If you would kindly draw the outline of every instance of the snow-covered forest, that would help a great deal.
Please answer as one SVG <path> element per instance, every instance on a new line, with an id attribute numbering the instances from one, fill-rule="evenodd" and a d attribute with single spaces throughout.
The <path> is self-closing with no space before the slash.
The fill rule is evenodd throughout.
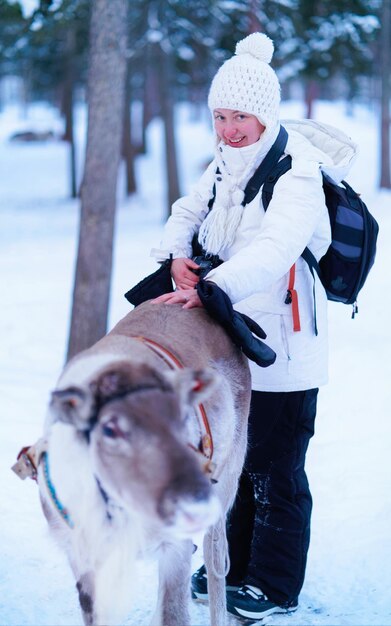
<path id="1" fill-rule="evenodd" d="M 359 299 L 359 313 L 352 322 L 349 307 L 330 302 L 330 383 L 321 390 L 315 435 L 308 454 L 308 472 L 314 499 L 312 537 L 307 574 L 298 612 L 291 616 L 272 616 L 267 622 L 279 626 L 322 626 L 391 625 L 391 541 L 389 528 L 391 513 L 389 446 L 391 442 L 389 366 L 391 289 L 389 279 L 391 223 L 391 202 L 389 154 L 385 155 L 390 126 L 385 123 L 384 99 L 390 104 L 382 68 L 389 65 L 384 20 L 390 1 L 310 2 L 295 0 L 263 2 L 166 2 L 163 20 L 159 2 L 130 2 L 134 13 L 129 17 L 127 66 L 123 88 L 128 133 L 118 173 L 112 272 L 109 278 L 108 329 L 130 310 L 123 292 L 156 267 L 149 250 L 158 244 L 172 193 L 188 191 L 212 155 L 213 137 L 205 101 L 209 78 L 240 36 L 261 25 L 276 42 L 276 65 L 283 88 L 282 118 L 311 117 L 342 129 L 359 145 L 360 154 L 347 180 L 368 204 L 380 227 L 376 262 Z M 88 14 L 92 4 L 83 0 L 27 1 L 23 5 L 9 1 L 0 2 L 7 19 L 0 24 L 0 274 L 2 278 L 0 386 L 3 403 L 0 423 L 1 479 L 0 519 L 0 625 L 5 626 L 76 626 L 82 623 L 73 579 L 67 561 L 49 536 L 33 481 L 22 482 L 9 470 L 20 447 L 34 442 L 41 434 L 48 399 L 67 356 L 82 199 L 78 195 L 85 162 L 87 135 Z M 140 562 L 134 577 L 137 591 L 133 610 L 124 624 L 148 625 L 153 614 L 156 589 L 155 564 Z M 151 72 L 162 49 L 172 64 L 169 68 L 170 101 L 163 103 L 158 82 Z M 207 606 L 191 603 L 192 626 L 205 626 L 210 622 Z M 168 170 L 167 145 L 174 140 L 176 159 Z M 203 562 L 200 550 L 194 554 L 194 570 Z M 173 135 L 166 133 L 172 119 Z"/>

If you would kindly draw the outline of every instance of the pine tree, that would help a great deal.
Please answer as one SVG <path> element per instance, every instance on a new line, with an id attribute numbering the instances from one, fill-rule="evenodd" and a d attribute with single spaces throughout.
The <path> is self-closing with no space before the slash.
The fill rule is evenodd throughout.
<path id="1" fill-rule="evenodd" d="M 295 19 L 296 31 L 298 35 L 299 45 L 296 55 L 301 67 L 299 73 L 305 81 L 307 98 L 307 117 L 311 117 L 311 105 L 320 85 L 324 84 L 330 85 L 330 79 L 336 76 L 342 77 L 345 82 L 350 85 L 350 92 L 355 93 L 358 79 L 364 75 L 368 75 L 373 66 L 373 51 L 372 44 L 379 28 L 379 21 L 374 12 L 374 2 L 370 0 L 299 0 L 299 11 Z"/>

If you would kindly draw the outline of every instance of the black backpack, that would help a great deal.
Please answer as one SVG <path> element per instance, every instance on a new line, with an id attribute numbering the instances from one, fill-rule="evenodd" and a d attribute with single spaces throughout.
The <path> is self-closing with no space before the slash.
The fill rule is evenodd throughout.
<path id="1" fill-rule="evenodd" d="M 358 194 L 344 181 L 339 185 L 322 171 L 324 193 L 330 218 L 332 242 L 328 250 L 318 263 L 311 251 L 306 247 L 302 254 L 315 280 L 314 270 L 317 273 L 325 289 L 329 300 L 353 305 L 352 318 L 357 311 L 357 296 L 364 284 L 375 259 L 379 226 Z M 272 148 L 246 186 L 243 204 L 247 204 L 254 199 L 262 185 L 262 202 L 266 212 L 272 198 L 274 187 L 279 178 L 291 168 L 292 160 L 289 155 L 280 160 L 284 152 L 288 137 L 285 128 L 281 127 L 280 132 Z M 211 199 L 210 208 L 212 207 L 214 198 Z"/>
<path id="2" fill-rule="evenodd" d="M 379 228 L 378 224 L 358 194 L 344 181 L 339 185 L 322 171 L 323 183 L 323 188 L 330 219 L 332 242 L 325 255 L 317 262 L 314 256 L 308 248 L 303 251 L 302 256 L 307 263 L 312 274 L 316 271 L 325 289 L 329 300 L 353 305 L 353 318 L 357 308 L 357 296 L 364 284 L 375 259 L 377 238 Z M 266 179 L 262 192 L 262 200 L 266 211 L 272 197 L 274 186 L 281 175 L 291 168 L 291 157 L 287 156 L 279 162 L 275 169 Z"/>

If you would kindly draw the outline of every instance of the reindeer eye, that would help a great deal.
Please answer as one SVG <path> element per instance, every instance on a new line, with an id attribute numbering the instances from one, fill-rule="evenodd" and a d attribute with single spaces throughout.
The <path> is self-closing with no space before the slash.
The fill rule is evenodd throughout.
<path id="1" fill-rule="evenodd" d="M 102 433 L 107 437 L 111 438 L 115 438 L 119 435 L 118 434 L 115 429 L 109 426 L 110 425 L 106 425 L 102 427 Z"/>
<path id="2" fill-rule="evenodd" d="M 121 427 L 119 423 L 119 419 L 117 416 L 113 416 L 112 418 L 102 425 L 101 430 L 102 434 L 106 437 L 112 439 L 120 438 L 129 439 L 129 433 L 124 431 Z"/>

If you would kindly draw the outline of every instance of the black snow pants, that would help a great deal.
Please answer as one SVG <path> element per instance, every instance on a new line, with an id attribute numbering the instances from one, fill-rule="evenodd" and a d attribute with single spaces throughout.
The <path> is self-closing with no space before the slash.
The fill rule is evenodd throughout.
<path id="1" fill-rule="evenodd" d="M 233 585 L 249 584 L 260 588 L 267 597 L 278 605 L 287 605 L 297 599 L 303 584 L 310 537 L 310 523 L 312 500 L 304 468 L 306 452 L 314 430 L 318 388 L 305 391 L 291 392 L 252 392 L 249 426 L 249 440 L 246 460 L 237 495 L 227 526 L 231 567 L 227 577 L 227 583 Z"/>

